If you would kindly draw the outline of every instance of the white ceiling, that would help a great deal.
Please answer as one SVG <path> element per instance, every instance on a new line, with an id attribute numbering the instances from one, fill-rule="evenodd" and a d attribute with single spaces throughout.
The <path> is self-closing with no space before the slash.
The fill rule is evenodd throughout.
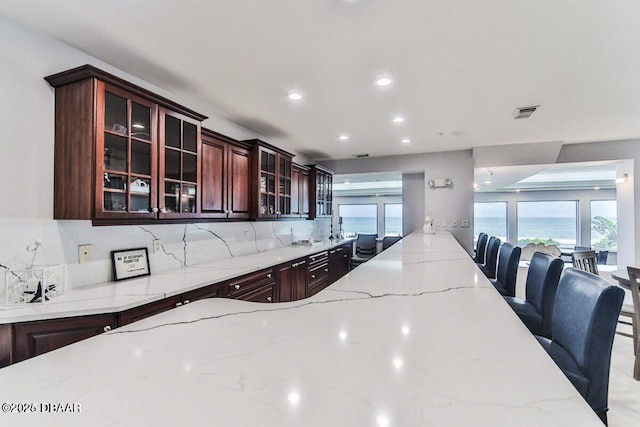
<path id="1" fill-rule="evenodd" d="M 217 0 L 213 1 L 143 0 L 1 0 L 0 13 L 43 32 L 184 99 L 196 99 L 209 110 L 203 114 L 217 114 L 264 135 L 265 139 L 314 159 L 347 158 L 359 152 L 373 156 L 466 149 L 478 146 L 551 141 L 575 142 L 640 138 L 640 24 L 640 0 L 539 0 L 447 0 L 313 0 Z M 529 120 L 512 120 L 515 107 L 541 105 Z M 377 88 L 374 79 L 383 73 L 395 79 L 389 88 Z M 300 90 L 304 100 L 293 103 L 285 96 L 291 90 Z M 398 126 L 390 121 L 395 114 L 402 114 L 407 120 Z M 336 139 L 341 132 L 351 136 L 347 143 Z M 412 139 L 408 145 L 398 142 L 404 137 Z"/>

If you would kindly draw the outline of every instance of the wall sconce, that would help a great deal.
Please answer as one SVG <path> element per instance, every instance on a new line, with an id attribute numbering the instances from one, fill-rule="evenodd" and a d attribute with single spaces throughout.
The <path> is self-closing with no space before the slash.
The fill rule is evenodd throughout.
<path id="1" fill-rule="evenodd" d="M 438 179 L 432 179 L 428 180 L 428 184 L 430 188 L 434 189 L 435 188 L 449 188 L 453 186 L 453 183 L 451 179 L 447 179 L 442 178 Z"/>
<path id="2" fill-rule="evenodd" d="M 617 183 L 615 184 L 621 184 L 626 183 L 626 182 L 628 179 L 628 174 L 624 174 L 622 177 L 616 178 L 615 182 Z"/>

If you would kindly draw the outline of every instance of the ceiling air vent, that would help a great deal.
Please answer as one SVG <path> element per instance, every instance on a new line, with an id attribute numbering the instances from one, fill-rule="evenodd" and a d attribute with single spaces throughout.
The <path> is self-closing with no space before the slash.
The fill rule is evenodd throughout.
<path id="1" fill-rule="evenodd" d="M 541 106 L 537 105 L 536 106 L 522 107 L 518 108 L 514 111 L 513 118 L 515 119 L 519 119 L 528 118 Z"/>
<path id="2" fill-rule="evenodd" d="M 369 156 L 369 154 L 368 153 L 365 153 L 361 154 L 354 154 L 353 157 L 360 158 L 364 158 Z"/>

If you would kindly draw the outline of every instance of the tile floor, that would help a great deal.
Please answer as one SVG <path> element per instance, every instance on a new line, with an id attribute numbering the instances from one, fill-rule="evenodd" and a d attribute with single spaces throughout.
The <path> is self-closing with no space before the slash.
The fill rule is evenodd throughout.
<path id="1" fill-rule="evenodd" d="M 609 399 L 608 426 L 613 427 L 633 427 L 640 426 L 640 381 L 633 380 L 633 367 L 634 361 L 633 346 L 633 342 L 631 338 L 616 334 L 614 340 L 612 355 L 610 376 Z M 622 325 L 617 329 L 630 333 L 630 327 Z"/>

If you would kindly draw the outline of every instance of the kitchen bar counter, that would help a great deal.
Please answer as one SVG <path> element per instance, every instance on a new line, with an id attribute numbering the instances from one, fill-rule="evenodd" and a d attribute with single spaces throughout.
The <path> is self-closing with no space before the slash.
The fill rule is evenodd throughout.
<path id="1" fill-rule="evenodd" d="M 35 413 L 0 413 L 0 425 L 23 426 L 201 425 L 232 426 L 522 426 L 602 426 L 601 422 L 450 234 L 423 235 L 415 232 L 311 298 L 290 303 L 262 304 L 223 299 L 198 301 L 0 370 L 0 402 L 34 405 Z M 69 413 L 52 412 L 54 402 L 56 410 L 67 409 Z"/>
<path id="2" fill-rule="evenodd" d="M 122 311 L 236 277 L 329 249 L 349 241 L 349 240 L 320 241 L 312 246 L 288 246 L 248 255 L 231 257 L 191 266 L 164 271 L 147 276 L 118 282 L 112 282 L 67 290 L 65 294 L 52 299 L 48 302 L 7 306 L 0 305 L 0 325 L 19 322 L 52 319 L 96 314 L 113 313 Z"/>

